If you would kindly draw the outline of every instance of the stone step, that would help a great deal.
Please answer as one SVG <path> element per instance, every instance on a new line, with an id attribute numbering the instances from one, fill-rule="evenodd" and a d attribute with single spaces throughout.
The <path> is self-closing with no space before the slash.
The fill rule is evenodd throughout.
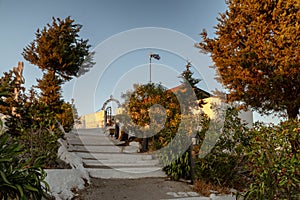
<path id="1" fill-rule="evenodd" d="M 68 143 L 71 145 L 76 146 L 76 145 L 80 146 L 84 146 L 84 145 L 89 146 L 106 145 L 113 145 L 115 144 L 111 141 L 101 140 L 97 139 L 97 140 L 88 139 L 82 140 L 78 138 L 79 139 L 75 138 L 77 139 L 68 139 Z"/>
<path id="2" fill-rule="evenodd" d="M 92 167 L 101 167 L 105 166 L 110 167 L 141 167 L 160 166 L 160 164 L 158 160 L 139 160 L 135 161 L 125 160 L 104 160 L 100 161 L 98 160 L 94 160 L 84 159 L 83 162 L 85 166 Z"/>
<path id="3" fill-rule="evenodd" d="M 123 179 L 145 178 L 152 177 L 166 177 L 165 173 L 158 167 L 149 167 L 145 168 L 124 168 L 104 169 L 86 168 L 91 178 L 99 178 L 108 179 L 112 178 Z"/>
<path id="4" fill-rule="evenodd" d="M 145 168 L 154 167 L 158 167 L 160 166 L 150 165 L 123 165 L 125 164 L 120 165 L 114 164 L 116 165 L 104 165 L 103 163 L 103 165 L 83 164 L 84 168 L 86 169 L 90 168 L 95 169 L 115 169 L 120 170 L 126 168 L 126 169 L 133 168 Z"/>
<path id="5" fill-rule="evenodd" d="M 127 146 L 116 146 L 116 144 L 122 145 L 122 143 L 112 139 L 111 137 L 107 135 L 100 129 L 90 129 L 88 130 L 79 130 L 75 133 L 71 133 L 66 135 L 68 142 L 68 151 L 73 152 L 82 159 L 84 167 L 92 178 L 134 178 L 157 177 L 166 177 L 165 173 L 163 172 L 159 162 L 156 158 L 155 154 L 145 153 L 137 153 L 140 144 L 136 142 L 132 142 Z"/>
<path id="6" fill-rule="evenodd" d="M 104 133 L 103 129 L 97 128 L 93 129 L 77 129 L 72 131 L 73 133 L 81 135 L 81 134 L 84 135 L 93 135 L 102 134 Z"/>
<path id="7" fill-rule="evenodd" d="M 94 145 L 109 144 L 114 144 L 112 140 L 106 136 L 105 135 L 87 136 L 80 135 L 78 136 L 74 136 L 72 137 L 68 136 L 67 139 L 70 144 L 74 145 L 81 144 L 85 144 L 89 145 L 93 144 Z"/>
<path id="8" fill-rule="evenodd" d="M 133 153 L 116 153 L 112 154 L 108 153 L 95 153 L 79 152 L 75 152 L 77 153 L 75 154 L 84 159 L 89 159 L 108 160 L 153 160 L 153 155 L 149 154 Z"/>
<path id="9" fill-rule="evenodd" d="M 73 152 L 89 152 L 94 153 L 111 152 L 122 152 L 122 148 L 114 145 L 105 144 L 107 145 L 103 145 L 91 146 L 93 145 L 87 146 L 68 146 L 68 151 Z"/>

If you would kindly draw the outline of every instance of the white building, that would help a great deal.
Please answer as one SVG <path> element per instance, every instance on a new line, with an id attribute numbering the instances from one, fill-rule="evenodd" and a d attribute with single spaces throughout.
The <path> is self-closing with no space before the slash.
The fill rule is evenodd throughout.
<path id="1" fill-rule="evenodd" d="M 209 116 L 209 118 L 214 119 L 216 116 L 216 110 L 217 108 L 224 109 L 224 112 L 227 106 L 227 104 L 223 102 L 220 98 L 216 97 L 208 97 L 210 98 L 205 98 L 204 101 L 205 103 L 201 109 L 203 112 Z M 247 124 L 248 127 L 252 127 L 253 123 L 253 113 L 252 111 L 248 111 L 240 110 L 239 113 L 239 117 L 243 122 Z"/>

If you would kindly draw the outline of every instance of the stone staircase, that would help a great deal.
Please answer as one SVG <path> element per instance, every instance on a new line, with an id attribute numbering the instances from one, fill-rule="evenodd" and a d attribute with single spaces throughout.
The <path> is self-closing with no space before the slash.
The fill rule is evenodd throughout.
<path id="1" fill-rule="evenodd" d="M 138 143 L 133 142 L 128 146 L 116 146 L 116 142 L 107 134 L 101 129 L 79 129 L 67 134 L 66 133 L 67 141 L 67 147 L 68 151 L 73 153 L 81 158 L 84 167 L 88 172 L 90 177 L 97 178 L 133 178 L 156 177 L 165 177 L 165 175 L 159 162 L 156 158 L 155 154 L 143 153 L 138 153 Z"/>

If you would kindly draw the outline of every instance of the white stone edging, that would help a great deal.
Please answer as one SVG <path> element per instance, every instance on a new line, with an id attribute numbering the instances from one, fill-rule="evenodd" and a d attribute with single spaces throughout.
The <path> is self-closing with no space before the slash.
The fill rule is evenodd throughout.
<path id="1" fill-rule="evenodd" d="M 72 192 L 74 191 L 82 189 L 87 185 L 85 184 L 90 184 L 90 179 L 89 175 L 87 171 L 83 165 L 82 159 L 74 153 L 68 152 L 67 147 L 66 141 L 62 139 L 57 140 L 61 145 L 58 150 L 58 158 L 70 165 L 73 169 L 45 169 L 47 175 L 45 181 L 49 184 L 50 190 L 49 194 L 57 200 L 63 200 L 72 199 L 76 195 Z"/>

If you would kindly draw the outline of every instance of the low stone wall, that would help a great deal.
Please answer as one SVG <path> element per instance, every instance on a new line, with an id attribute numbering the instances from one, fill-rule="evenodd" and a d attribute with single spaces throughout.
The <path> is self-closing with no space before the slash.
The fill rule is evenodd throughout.
<path id="1" fill-rule="evenodd" d="M 46 170 L 45 170 L 47 174 L 45 181 L 49 184 L 50 188 L 50 195 L 54 197 L 55 197 L 56 200 L 64 200 L 71 199 L 76 195 L 76 191 L 82 189 L 89 184 L 89 181 L 85 179 L 82 175 L 82 171 L 77 169 L 48 169 Z"/>
<path id="2" fill-rule="evenodd" d="M 72 169 L 46 169 L 47 176 L 44 180 L 49 184 L 50 190 L 49 194 L 57 200 L 63 200 L 72 199 L 76 194 L 73 192 L 82 189 L 86 186 L 90 184 L 90 178 L 88 173 L 83 166 L 82 159 L 71 152 L 68 152 L 66 142 L 65 140 L 59 139 L 58 141 L 61 145 L 58 151 L 58 157 L 72 167 Z"/>

